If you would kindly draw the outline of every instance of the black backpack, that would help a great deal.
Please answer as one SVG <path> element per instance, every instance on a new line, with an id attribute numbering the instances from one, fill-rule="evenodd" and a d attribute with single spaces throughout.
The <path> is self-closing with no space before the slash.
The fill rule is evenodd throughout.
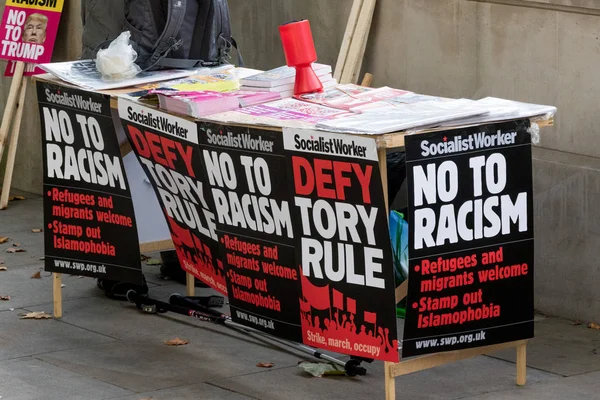
<path id="1" fill-rule="evenodd" d="M 138 56 L 135 62 L 144 71 L 148 71 L 171 68 L 186 69 L 216 66 L 229 63 L 232 47 L 238 47 L 231 35 L 231 28 L 229 10 L 227 0 L 124 0 L 124 18 L 122 30 L 131 32 L 131 43 Z M 97 47 L 95 52 L 106 47 L 114 39 L 113 34 Z M 239 66 L 244 64 L 238 50 Z M 104 24 L 115 25 L 110 21 L 99 21 Z M 91 33 L 97 27 L 87 27 Z"/>

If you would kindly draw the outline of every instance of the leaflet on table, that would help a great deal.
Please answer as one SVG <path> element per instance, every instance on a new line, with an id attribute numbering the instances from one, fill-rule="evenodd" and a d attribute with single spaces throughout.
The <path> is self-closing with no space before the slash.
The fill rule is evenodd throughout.
<path id="1" fill-rule="evenodd" d="M 242 107 L 246 107 L 266 102 L 280 99 L 279 93 L 261 92 L 239 91 L 226 92 L 204 91 L 181 92 L 163 91 L 151 91 L 151 94 L 157 94 L 160 108 L 170 111 L 198 118 L 204 116 L 221 112 L 237 110 Z"/>
<path id="2" fill-rule="evenodd" d="M 347 112 L 336 109 L 293 99 L 284 99 L 274 102 L 246 108 L 239 112 L 257 116 L 261 116 L 281 120 L 301 120 L 316 123 L 322 120 L 333 118 L 342 115 L 347 114 Z"/>
<path id="3" fill-rule="evenodd" d="M 317 123 L 316 128 L 323 130 L 361 134 L 381 134 L 407 130 L 415 128 L 436 126 L 444 122 L 488 113 L 482 108 L 473 106 L 474 100 L 460 99 L 446 102 L 420 102 L 412 104 L 404 104 L 384 109 L 380 112 L 356 113 L 329 120 L 324 120 Z"/>
<path id="4" fill-rule="evenodd" d="M 234 67 L 229 65 L 212 68 L 204 68 L 196 70 L 170 70 L 146 72 L 140 73 L 136 77 L 128 79 L 116 81 L 110 81 L 103 79 L 101 74 L 99 73 L 93 60 L 82 60 L 66 62 L 42 64 L 38 66 L 45 71 L 67 82 L 80 87 L 93 90 L 108 90 L 146 84 L 154 82 L 171 80 L 201 74 L 207 74 L 211 72 L 223 71 Z"/>
<path id="5" fill-rule="evenodd" d="M 250 76 L 241 79 L 241 86 L 258 87 L 274 87 L 289 84 L 294 84 L 296 72 L 295 68 L 286 66 L 282 66 L 271 70 L 266 71 Z M 328 65 L 313 63 L 313 69 L 318 77 L 324 76 L 332 72 L 332 67 Z"/>
<path id="6" fill-rule="evenodd" d="M 515 119 L 538 117 L 542 119 L 550 119 L 556 114 L 557 108 L 553 106 L 533 104 L 492 97 L 488 97 L 475 101 L 474 107 L 480 107 L 489 112 L 486 114 L 443 123 L 444 126 L 453 126 L 479 124 L 487 122 L 491 122 L 504 120 Z"/>
<path id="7" fill-rule="evenodd" d="M 237 111 L 231 111 L 208 115 L 201 118 L 204 120 L 226 124 L 261 126 L 284 128 L 315 129 L 315 123 L 297 119 L 281 120 L 263 116 L 257 116 L 244 113 Z"/>
<path id="8" fill-rule="evenodd" d="M 409 92 L 407 92 L 398 96 L 388 98 L 357 106 L 351 108 L 350 111 L 359 113 L 368 112 L 379 112 L 386 111 L 383 109 L 389 109 L 393 110 L 397 105 L 410 104 L 429 101 L 436 102 L 445 102 L 455 100 L 455 99 L 420 94 Z"/>
<path id="9" fill-rule="evenodd" d="M 131 99 L 139 99 L 145 102 L 158 105 L 158 97 L 155 95 L 159 92 L 171 91 L 178 94 L 181 92 L 206 91 L 224 92 L 239 89 L 239 80 L 243 77 L 256 73 L 256 70 L 245 68 L 235 68 L 229 65 L 224 66 L 211 69 L 204 69 L 184 78 L 164 81 L 137 86 L 130 92 L 122 95 L 123 97 Z"/>
<path id="10" fill-rule="evenodd" d="M 375 89 L 351 84 L 340 85 L 327 89 L 322 92 L 295 96 L 299 100 L 344 110 L 350 110 L 354 108 L 391 98 L 400 96 L 409 93 L 407 91 L 385 87 Z"/>

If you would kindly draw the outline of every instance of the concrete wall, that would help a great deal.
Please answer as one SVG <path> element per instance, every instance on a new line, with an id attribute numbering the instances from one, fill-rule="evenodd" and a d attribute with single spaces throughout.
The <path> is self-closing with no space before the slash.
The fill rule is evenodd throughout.
<path id="1" fill-rule="evenodd" d="M 387 85 L 440 96 L 478 98 L 490 95 L 524 101 L 556 105 L 559 110 L 555 127 L 543 129 L 541 142 L 534 152 L 534 174 L 536 245 L 536 308 L 549 314 L 585 320 L 600 320 L 600 264 L 597 260 L 600 253 L 600 141 L 598 104 L 600 99 L 600 3 L 596 0 L 379 0 L 364 63 L 364 70 L 373 73 L 375 86 Z M 292 19 L 306 18 L 310 20 L 320 62 L 335 64 L 353 0 L 229 0 L 235 33 L 248 66 L 265 69 L 281 65 L 284 61 L 277 29 L 279 25 Z M 39 193 L 41 174 L 37 109 L 31 108 L 26 119 L 14 187 Z M 8 83 L 3 79 L 0 100 L 5 99 Z M 65 43 L 67 49 L 78 52 L 78 48 Z"/>

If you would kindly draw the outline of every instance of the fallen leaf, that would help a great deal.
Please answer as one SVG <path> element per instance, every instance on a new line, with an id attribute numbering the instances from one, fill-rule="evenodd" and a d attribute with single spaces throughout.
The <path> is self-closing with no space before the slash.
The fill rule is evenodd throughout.
<path id="1" fill-rule="evenodd" d="M 50 319 L 53 317 L 52 316 L 42 311 L 43 312 L 30 312 L 25 314 L 21 314 L 21 319 Z"/>
<path id="2" fill-rule="evenodd" d="M 275 365 L 272 363 L 259 362 L 256 366 L 262 368 L 271 368 Z"/>
<path id="3" fill-rule="evenodd" d="M 0 244 L 2 244 L 8 241 L 10 239 L 7 237 L 0 237 Z"/>
<path id="4" fill-rule="evenodd" d="M 162 264 L 160 260 L 158 259 L 153 258 L 146 261 L 147 265 L 160 265 Z"/>
<path id="5" fill-rule="evenodd" d="M 0 300 L 5 301 L 9 301 L 11 299 L 10 296 L 6 295 L 7 296 L 0 296 Z"/>
<path id="6" fill-rule="evenodd" d="M 21 248 L 13 247 L 6 249 L 7 254 L 8 253 L 12 253 L 25 252 L 26 250 Z"/>
<path id="7" fill-rule="evenodd" d="M 13 243 L 13 245 L 12 243 L 13 247 L 19 247 L 22 245 L 19 243 Z"/>
<path id="8" fill-rule="evenodd" d="M 573 326 L 577 326 L 582 325 L 582 321 L 577 320 L 572 323 Z"/>
<path id="9" fill-rule="evenodd" d="M 15 199 L 15 197 L 13 196 L 9 196 L 9 201 L 14 201 Z"/>
<path id="10" fill-rule="evenodd" d="M 189 340 L 187 340 L 181 339 L 177 337 L 177 338 L 169 340 L 165 340 L 164 343 L 165 345 L 170 346 L 174 346 L 187 345 L 189 342 Z"/>
<path id="11" fill-rule="evenodd" d="M 41 275 L 40 271 L 38 271 L 32 275 L 31 278 L 32 279 L 41 279 Z"/>
<path id="12" fill-rule="evenodd" d="M 1 266 L 0 267 L 0 271 L 7 271 L 7 267 Z"/>
<path id="13" fill-rule="evenodd" d="M 25 197 L 23 196 L 16 195 L 12 197 L 14 198 L 12 199 L 17 200 L 25 200 Z"/>
<path id="14" fill-rule="evenodd" d="M 150 259 L 150 257 L 143 254 L 141 254 L 140 259 L 141 257 L 141 261 L 145 261 Z"/>
<path id="15" fill-rule="evenodd" d="M 40 233 L 44 231 L 41 229 L 32 229 L 32 232 L 35 233 Z"/>
<path id="16" fill-rule="evenodd" d="M 593 329 L 600 330 L 600 325 L 597 324 L 593 322 L 592 321 L 589 325 L 588 323 L 588 328 Z"/>
<path id="17" fill-rule="evenodd" d="M 67 286 L 65 284 L 61 284 L 61 288 L 63 288 Z"/>

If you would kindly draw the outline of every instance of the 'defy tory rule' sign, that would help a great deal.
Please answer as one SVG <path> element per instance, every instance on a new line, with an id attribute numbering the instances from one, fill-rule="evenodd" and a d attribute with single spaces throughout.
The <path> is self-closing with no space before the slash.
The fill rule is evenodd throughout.
<path id="1" fill-rule="evenodd" d="M 50 62 L 58 30 L 64 0 L 6 0 L 6 3 L 0 26 L 0 59 L 33 63 L 30 73 L 34 71 L 33 64 L 38 64 Z"/>
<path id="2" fill-rule="evenodd" d="M 378 161 L 375 139 L 315 131 L 284 129 L 285 147 L 290 174 L 294 178 L 290 185 L 293 189 L 293 209 L 297 260 L 301 268 L 301 295 L 300 299 L 302 336 L 305 344 L 350 355 L 389 361 L 398 361 L 398 346 L 395 313 L 395 285 L 387 216 Z"/>
<path id="3" fill-rule="evenodd" d="M 409 289 L 402 355 L 409 356 L 483 346 L 533 337 L 533 234 L 531 137 L 528 132 L 529 120 L 405 136 L 409 201 Z"/>
<path id="4" fill-rule="evenodd" d="M 183 269 L 222 293 L 227 294 L 223 264 L 220 261 L 213 202 L 204 178 L 202 156 L 198 143 L 198 133 L 196 123 L 182 118 L 176 117 L 130 101 L 119 99 L 119 113 L 125 132 L 140 163 L 155 191 L 169 227 L 180 263 Z"/>
<path id="5" fill-rule="evenodd" d="M 134 211 L 111 115 L 109 96 L 71 89 L 47 83 L 37 82 L 37 88 L 42 130 L 44 172 L 45 270 L 53 272 L 81 275 L 140 284 L 142 280 L 139 246 Z"/>

